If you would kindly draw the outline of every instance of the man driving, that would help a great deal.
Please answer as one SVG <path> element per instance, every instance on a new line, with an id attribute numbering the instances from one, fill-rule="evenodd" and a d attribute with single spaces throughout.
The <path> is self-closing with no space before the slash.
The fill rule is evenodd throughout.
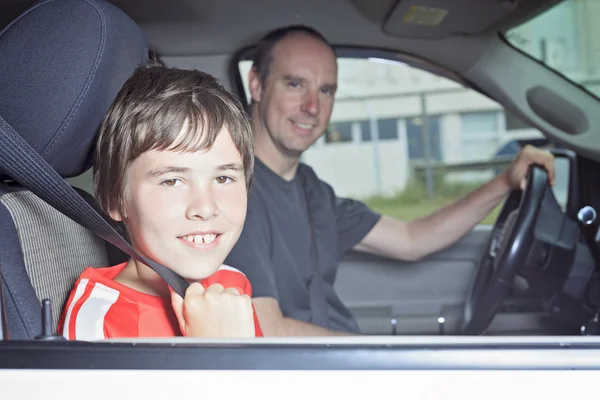
<path id="1" fill-rule="evenodd" d="M 253 304 L 265 336 L 321 336 L 359 334 L 359 328 L 354 318 L 334 291 L 334 282 L 340 258 L 347 251 L 353 249 L 399 260 L 415 261 L 452 245 L 469 232 L 503 200 L 512 189 L 522 188 L 530 165 L 539 164 L 547 170 L 551 185 L 554 180 L 554 158 L 549 152 L 529 146 L 524 148 L 503 172 L 468 195 L 430 215 L 407 222 L 376 213 L 359 201 L 337 197 L 331 186 L 320 180 L 309 166 L 300 162 L 301 155 L 325 132 L 331 116 L 337 85 L 337 60 L 333 49 L 319 32 L 304 26 L 292 26 L 274 30 L 263 37 L 256 49 L 248 79 L 252 103 L 250 107 L 256 157 L 254 178 L 248 204 L 246 223 L 240 238 L 225 262 L 246 274 L 253 287 Z"/>

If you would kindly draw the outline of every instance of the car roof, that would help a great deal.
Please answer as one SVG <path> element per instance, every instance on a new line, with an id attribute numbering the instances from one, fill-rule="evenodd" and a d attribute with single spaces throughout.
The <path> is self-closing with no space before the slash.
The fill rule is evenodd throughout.
<path id="1" fill-rule="evenodd" d="M 231 53 L 242 47 L 253 44 L 270 29 L 287 24 L 307 24 L 321 31 L 332 44 L 339 45 L 384 48 L 413 54 L 449 66 L 458 71 L 469 68 L 476 61 L 484 46 L 463 46 L 459 43 L 466 40 L 476 43 L 478 38 L 485 38 L 528 18 L 555 4 L 558 0 L 529 0 L 525 2 L 502 1 L 444 0 L 333 0 L 325 2 L 320 0 L 291 1 L 269 0 L 242 1 L 237 0 L 114 0 L 110 2 L 121 8 L 142 27 L 151 45 L 163 56 L 200 55 Z M 0 0 L 0 26 L 5 25 L 34 2 L 25 0 Z M 413 6 L 439 10 L 438 15 L 444 14 L 441 23 L 409 23 L 405 21 Z"/>

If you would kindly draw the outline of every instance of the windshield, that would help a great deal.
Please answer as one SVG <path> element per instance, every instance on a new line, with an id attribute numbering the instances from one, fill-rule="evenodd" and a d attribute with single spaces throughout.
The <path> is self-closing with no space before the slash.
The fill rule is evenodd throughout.
<path id="1" fill-rule="evenodd" d="M 600 28 L 596 23 L 600 17 L 600 0 L 565 0 L 528 21 L 507 32 L 505 37 L 512 45 L 563 75 L 568 79 L 582 86 L 596 96 L 600 98 Z"/>

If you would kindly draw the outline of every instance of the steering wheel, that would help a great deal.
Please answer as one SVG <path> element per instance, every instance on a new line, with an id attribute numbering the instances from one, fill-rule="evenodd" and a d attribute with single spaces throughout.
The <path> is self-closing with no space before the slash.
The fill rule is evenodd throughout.
<path id="1" fill-rule="evenodd" d="M 541 166 L 533 165 L 529 170 L 525 191 L 517 190 L 512 191 L 505 203 L 494 226 L 476 275 L 470 286 L 464 309 L 462 327 L 462 333 L 468 335 L 475 335 L 483 333 L 487 328 L 499 310 L 504 300 L 512 289 L 514 279 L 525 262 L 534 240 L 534 230 L 539 213 L 546 190 L 550 188 L 546 171 Z"/>

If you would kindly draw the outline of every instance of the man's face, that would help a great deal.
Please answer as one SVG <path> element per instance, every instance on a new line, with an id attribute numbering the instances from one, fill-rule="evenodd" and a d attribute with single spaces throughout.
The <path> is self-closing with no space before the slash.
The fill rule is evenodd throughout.
<path id="1" fill-rule="evenodd" d="M 307 149 L 325 132 L 333 109 L 334 97 L 337 86 L 337 64 L 335 55 L 326 44 L 305 34 L 291 34 L 283 39 L 274 46 L 272 53 L 273 57 L 266 80 L 262 83 L 257 75 L 251 72 L 250 81 L 252 96 L 255 103 L 258 128 L 265 131 L 280 152 L 290 156 L 298 156 Z"/>
<path id="2" fill-rule="evenodd" d="M 197 280 L 210 276 L 220 267 L 241 234 L 246 214 L 247 194 L 242 159 L 227 130 L 223 129 L 218 136 L 212 148 L 206 152 L 148 151 L 132 162 L 126 171 L 123 213 L 111 213 L 112 218 L 125 221 L 134 248 L 146 256 L 168 267 L 186 279 Z"/>

